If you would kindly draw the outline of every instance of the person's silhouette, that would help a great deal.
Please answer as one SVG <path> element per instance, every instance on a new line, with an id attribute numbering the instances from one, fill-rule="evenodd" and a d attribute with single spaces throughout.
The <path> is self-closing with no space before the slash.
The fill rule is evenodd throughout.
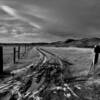
<path id="1" fill-rule="evenodd" d="M 93 61 L 89 70 L 89 71 L 88 75 L 92 75 L 91 74 L 95 75 L 96 73 L 96 66 L 98 62 L 100 50 L 100 45 L 95 45 L 94 48 L 94 54 L 95 54 L 93 58 Z"/>
<path id="2" fill-rule="evenodd" d="M 98 62 L 100 50 L 100 45 L 95 45 L 94 50 L 95 55 L 94 60 L 94 64 L 95 66 Z"/>

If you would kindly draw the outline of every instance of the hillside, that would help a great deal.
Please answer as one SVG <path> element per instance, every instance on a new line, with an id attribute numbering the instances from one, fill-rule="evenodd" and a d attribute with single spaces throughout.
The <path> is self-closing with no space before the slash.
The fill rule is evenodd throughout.
<path id="1" fill-rule="evenodd" d="M 95 46 L 93 45 L 100 44 L 100 38 L 84 38 L 82 39 L 68 39 L 64 41 L 58 41 L 49 43 L 47 42 L 48 43 L 44 42 L 30 43 L 32 42 L 28 43 L 22 43 L 24 42 L 20 43 L 0 43 L 1 47 L 2 45 L 5 46 L 9 46 L 7 45 L 12 46 L 17 45 L 15 46 L 20 45 L 25 45 L 30 46 L 28 45 L 33 46 L 47 46 L 60 47 L 75 47 L 88 48 L 92 48 Z"/>
<path id="2" fill-rule="evenodd" d="M 61 46 L 67 47 L 71 46 L 76 47 L 82 47 L 91 48 L 95 46 L 93 45 L 100 44 L 100 38 L 84 38 L 82 39 L 76 39 L 78 40 L 74 39 L 68 39 L 64 41 L 63 41 L 58 42 L 60 41 L 52 43 L 50 44 L 54 45 L 58 47 Z"/>

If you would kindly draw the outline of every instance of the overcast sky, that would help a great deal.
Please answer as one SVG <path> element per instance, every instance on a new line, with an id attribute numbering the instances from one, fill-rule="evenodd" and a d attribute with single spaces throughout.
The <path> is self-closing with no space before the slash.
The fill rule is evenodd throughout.
<path id="1" fill-rule="evenodd" d="M 14 19 L 18 19 L 23 21 L 27 23 L 32 26 L 35 30 L 35 32 L 33 32 L 27 35 L 28 34 L 18 34 L 7 37 L 7 35 L 4 36 L 0 35 L 0 40 L 3 41 L 7 41 L 7 40 L 11 41 L 10 37 L 11 38 L 13 38 L 12 41 L 31 41 L 35 42 L 48 41 L 58 41 L 63 40 L 70 37 L 78 38 L 89 37 L 100 37 L 100 0 L 0 0 L 0 18 L 3 19 L 7 19 L 8 17 L 8 20 Z"/>

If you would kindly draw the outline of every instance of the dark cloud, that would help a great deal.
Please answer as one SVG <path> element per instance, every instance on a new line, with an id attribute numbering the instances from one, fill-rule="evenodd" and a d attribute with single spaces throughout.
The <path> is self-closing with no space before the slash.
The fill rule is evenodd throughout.
<path id="1" fill-rule="evenodd" d="M 36 25 L 38 26 L 37 29 L 39 32 L 45 32 L 41 35 L 46 39 L 45 34 L 49 34 L 49 36 L 59 39 L 70 37 L 87 37 L 100 36 L 100 9 L 100 1 L 98 0 L 0 0 L 1 4 L 2 5 L 0 6 L 5 5 L 11 8 L 14 13 L 15 14 L 13 14 L 8 11 L 9 15 L 16 16 L 20 19 L 30 23 L 34 26 Z M 41 36 L 40 34 L 39 40 Z M 2 13 L 1 11 L 0 13 Z M 38 28 L 39 27 L 41 28 Z"/>

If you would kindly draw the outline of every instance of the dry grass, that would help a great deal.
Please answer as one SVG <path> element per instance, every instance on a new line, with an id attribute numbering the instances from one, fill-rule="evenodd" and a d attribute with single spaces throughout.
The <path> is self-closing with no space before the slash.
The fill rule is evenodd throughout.
<path id="1" fill-rule="evenodd" d="M 45 49 L 57 55 L 58 55 L 63 58 L 71 62 L 72 63 L 74 64 L 71 66 L 70 65 L 73 74 L 79 75 L 82 74 L 82 75 L 85 74 L 83 75 L 87 74 L 88 71 L 92 63 L 93 55 L 93 50 L 91 49 L 84 49 L 70 48 L 63 48 L 59 47 L 61 48 L 49 47 L 44 47 L 44 49 Z"/>
<path id="2" fill-rule="evenodd" d="M 45 47 L 43 48 L 57 55 L 61 56 L 61 57 L 66 59 L 67 60 L 68 60 L 74 64 L 70 66 L 71 70 L 73 75 L 77 76 L 78 74 L 78 76 L 81 75 L 87 75 L 87 74 L 92 63 L 93 57 L 93 49 L 87 49 L 71 48 L 61 48 L 49 47 Z M 100 100 L 100 88 L 99 90 L 100 84 L 100 80 L 99 75 L 97 78 L 96 76 L 94 80 L 93 77 L 92 77 L 85 82 L 74 83 L 70 84 L 70 85 L 73 90 L 80 98 L 78 99 L 73 98 L 73 97 L 67 100 Z M 100 74 L 100 58 L 99 56 L 99 61 L 98 66 L 96 66 L 97 68 L 97 70 Z M 75 86 L 79 86 L 80 88 L 81 89 L 75 88 Z"/>
<path id="3" fill-rule="evenodd" d="M 93 55 L 92 50 L 90 49 L 84 49 L 68 48 L 63 48 L 47 47 L 41 47 L 63 58 L 66 60 L 67 60 L 72 63 L 74 64 L 70 66 L 71 70 L 73 75 L 86 75 L 90 66 L 91 66 Z M 70 100 L 95 100 L 93 99 L 98 100 L 100 99 L 99 96 L 100 91 L 99 89 L 100 85 L 99 84 L 97 85 L 90 85 L 90 82 L 88 81 L 85 83 L 75 83 L 69 84 L 69 85 L 76 94 L 80 97 L 79 99 L 74 97 L 75 96 L 71 96 L 71 97 L 67 99 Z M 31 49 L 28 53 L 26 57 L 21 59 L 19 62 L 23 63 L 22 64 L 18 63 L 20 64 L 15 64 L 14 67 L 16 66 L 18 69 L 18 67 L 22 67 L 31 62 L 36 63 L 34 62 L 38 61 L 39 56 L 37 52 L 33 49 Z M 6 48 L 8 47 L 4 48 L 4 59 L 5 65 L 11 63 L 12 60 L 11 60 L 13 52 L 13 48 L 10 47 Z M 65 98 L 63 98 L 61 94 L 61 96 L 58 96 L 62 98 L 58 98 L 56 94 L 55 96 L 53 93 L 53 97 L 51 94 L 52 99 L 49 100 L 56 100 L 54 99 L 59 100 L 65 100 Z M 34 88 L 38 85 L 34 82 L 34 79 L 31 87 L 30 90 L 30 91 L 35 89 Z M 21 52 L 22 52 L 25 50 L 23 49 Z M 95 89 L 96 91 L 94 94 Z M 48 99 L 50 96 L 49 94 Z M 46 100 L 48 100 L 47 98 Z"/>

